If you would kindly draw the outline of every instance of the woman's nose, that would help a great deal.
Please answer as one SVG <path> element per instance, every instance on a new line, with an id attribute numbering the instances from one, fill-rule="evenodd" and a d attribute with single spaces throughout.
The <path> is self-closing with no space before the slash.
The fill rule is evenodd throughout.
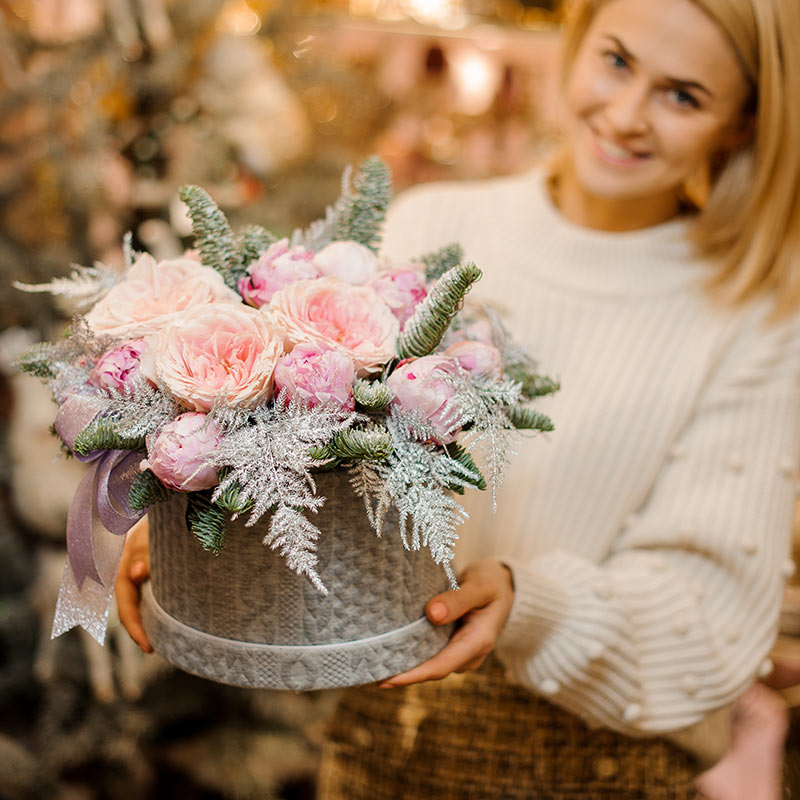
<path id="1" fill-rule="evenodd" d="M 630 81 L 623 86 L 619 86 L 606 100 L 605 114 L 614 133 L 621 135 L 631 135 L 645 133 L 648 127 L 647 108 L 648 89 L 644 82 Z"/>

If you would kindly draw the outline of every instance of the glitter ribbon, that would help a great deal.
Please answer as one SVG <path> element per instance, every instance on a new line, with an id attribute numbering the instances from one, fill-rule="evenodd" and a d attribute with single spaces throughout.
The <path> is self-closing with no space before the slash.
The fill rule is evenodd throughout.
<path id="1" fill-rule="evenodd" d="M 139 469 L 141 453 L 125 450 L 97 450 L 86 456 L 75 455 L 79 460 L 91 463 L 78 488 L 69 511 L 67 525 L 67 556 L 51 634 L 53 638 L 80 624 L 100 645 L 104 642 L 115 581 L 127 531 L 145 512 L 132 510 L 127 499 L 130 487 Z M 55 420 L 55 431 L 72 451 L 77 434 L 95 419 L 96 411 L 87 398 L 77 395 L 67 399 L 60 407 Z"/>

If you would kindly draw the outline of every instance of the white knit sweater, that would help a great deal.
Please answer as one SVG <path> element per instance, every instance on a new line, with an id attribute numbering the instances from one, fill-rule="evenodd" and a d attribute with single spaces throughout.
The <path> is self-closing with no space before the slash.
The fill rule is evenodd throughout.
<path id="1" fill-rule="evenodd" d="M 523 439 L 510 465 L 494 517 L 485 494 L 469 504 L 472 516 L 459 542 L 459 562 L 481 555 L 496 555 L 512 567 L 515 583 L 514 608 L 496 648 L 510 678 L 588 720 L 634 736 L 684 729 L 736 698 L 762 670 L 774 639 L 784 579 L 790 572 L 790 535 L 800 443 L 800 319 L 765 328 L 766 302 L 733 312 L 714 308 L 697 284 L 708 267 L 692 258 L 682 220 L 631 233 L 607 233 L 581 228 L 563 218 L 550 200 L 542 170 L 480 183 L 427 185 L 410 190 L 397 199 L 387 222 L 383 251 L 395 258 L 411 258 L 456 241 L 485 272 L 472 294 L 505 310 L 508 327 L 539 361 L 542 372 L 560 379 L 562 391 L 537 403 L 555 421 L 555 433 Z"/>

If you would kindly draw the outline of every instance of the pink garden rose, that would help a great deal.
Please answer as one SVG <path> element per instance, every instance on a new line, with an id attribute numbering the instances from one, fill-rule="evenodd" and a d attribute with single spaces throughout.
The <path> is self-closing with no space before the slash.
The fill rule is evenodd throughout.
<path id="1" fill-rule="evenodd" d="M 378 258 L 368 247 L 353 241 L 336 241 L 328 245 L 314 255 L 314 262 L 324 276 L 334 277 L 349 283 L 357 285 L 367 284 L 378 272 Z"/>
<path id="2" fill-rule="evenodd" d="M 502 377 L 502 358 L 498 349 L 492 345 L 481 341 L 473 340 L 464 340 L 452 344 L 444 351 L 444 355 L 456 359 L 464 369 L 476 375 L 498 379 Z"/>
<path id="3" fill-rule="evenodd" d="M 298 281 L 275 293 L 269 305 L 285 329 L 290 347 L 302 342 L 315 341 L 344 353 L 352 359 L 360 376 L 377 370 L 395 355 L 399 324 L 391 310 L 372 289 L 366 286 L 354 286 L 332 277 L 324 277 L 316 280 Z"/>
<path id="4" fill-rule="evenodd" d="M 203 265 L 193 258 L 181 258 L 157 263 L 150 254 L 143 254 L 128 271 L 123 281 L 118 284 L 87 313 L 86 318 L 93 331 L 122 337 L 135 338 L 151 335 L 161 329 L 178 314 L 186 309 L 211 303 L 242 303 L 238 294 L 226 286 L 222 277 L 216 270 Z"/>
<path id="5" fill-rule="evenodd" d="M 429 355 L 402 362 L 387 379 L 387 384 L 394 394 L 393 404 L 404 410 L 418 412 L 422 418 L 431 424 L 437 440 L 443 444 L 452 443 L 456 438 L 459 430 L 451 431 L 447 421 L 448 404 L 455 393 L 454 387 L 445 380 L 445 376 L 456 374 L 457 367 L 453 359 L 438 355 Z"/>
<path id="6" fill-rule="evenodd" d="M 352 387 L 356 376 L 356 370 L 352 359 L 346 354 L 327 346 L 314 343 L 300 343 L 295 346 L 291 352 L 279 360 L 274 373 L 275 392 L 285 389 L 290 398 L 296 397 L 306 402 L 309 406 L 330 403 L 347 410 L 354 410 L 355 404 Z"/>
<path id="7" fill-rule="evenodd" d="M 275 365 L 283 350 L 283 332 L 269 315 L 241 304 L 216 303 L 197 307 L 175 317 L 162 331 L 150 339 L 141 364 L 141 373 L 161 386 L 182 405 L 196 411 L 209 411 L 218 402 L 228 406 L 251 407 L 267 399 L 271 392 L 271 380 Z"/>
<path id="8" fill-rule="evenodd" d="M 405 267 L 387 270 L 380 272 L 368 283 L 392 310 L 402 327 L 407 320 L 413 313 L 417 304 L 427 296 L 423 272 L 412 267 Z"/>
<path id="9" fill-rule="evenodd" d="M 111 349 L 101 356 L 91 370 L 89 376 L 89 382 L 97 388 L 116 391 L 120 391 L 126 388 L 130 388 L 138 375 L 141 355 L 147 349 L 144 340 L 131 340 L 123 343 Z"/>
<path id="10" fill-rule="evenodd" d="M 274 243 L 252 264 L 248 268 L 248 275 L 239 279 L 236 287 L 246 303 L 257 308 L 268 304 L 275 292 L 294 281 L 319 277 L 320 273 L 312 259 L 314 254 L 300 246 L 290 248 L 286 238 Z"/>
<path id="11" fill-rule="evenodd" d="M 190 492 L 214 487 L 219 481 L 217 471 L 207 462 L 222 437 L 218 425 L 204 414 L 188 411 L 166 425 L 157 435 L 147 437 L 147 448 L 148 458 L 141 463 L 141 470 L 150 469 L 166 487 L 180 491 Z"/>

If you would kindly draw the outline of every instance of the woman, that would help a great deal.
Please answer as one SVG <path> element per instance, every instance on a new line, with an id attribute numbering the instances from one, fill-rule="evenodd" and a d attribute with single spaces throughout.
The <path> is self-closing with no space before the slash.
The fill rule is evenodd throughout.
<path id="1" fill-rule="evenodd" d="M 434 624 L 460 621 L 452 641 L 433 659 L 376 687 L 347 691 L 333 722 L 320 776 L 321 798 L 689 798 L 697 771 L 722 753 L 728 720 L 725 710 L 768 667 L 787 559 L 800 439 L 800 267 L 800 52 L 800 6 L 793 0 L 584 0 L 575 5 L 567 30 L 564 81 L 564 148 L 553 168 L 478 184 L 438 185 L 411 190 L 398 200 L 386 225 L 385 251 L 406 258 L 456 240 L 484 271 L 481 299 L 504 306 L 513 333 L 540 356 L 543 371 L 558 376 L 564 389 L 538 406 L 557 423 L 551 440 L 522 443 L 492 517 L 485 505 L 472 508 L 471 529 L 463 535 L 461 589 L 432 598 L 425 611 Z M 127 549 L 118 586 L 120 617 L 140 644 L 148 646 L 136 610 L 137 584 L 148 572 L 134 538 Z"/>

